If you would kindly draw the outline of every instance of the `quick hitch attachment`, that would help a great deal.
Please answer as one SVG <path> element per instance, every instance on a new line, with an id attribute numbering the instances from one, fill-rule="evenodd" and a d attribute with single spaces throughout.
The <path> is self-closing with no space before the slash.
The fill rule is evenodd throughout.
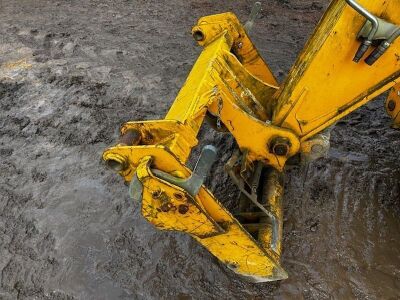
<path id="1" fill-rule="evenodd" d="M 346 1 L 367 19 L 361 31 L 357 30 L 364 21 L 342 0 L 335 0 L 321 20 L 320 24 L 294 65 L 285 82 L 280 85 L 248 36 L 260 6 L 256 3 L 245 29 L 233 13 L 226 13 L 202 17 L 192 29 L 193 37 L 203 49 L 165 118 L 160 120 L 132 121 L 122 124 L 120 141 L 104 151 L 103 158 L 107 165 L 130 183 L 130 195 L 139 202 L 141 215 L 157 229 L 183 232 L 191 236 L 231 270 L 253 281 L 260 282 L 280 280 L 289 277 L 280 264 L 283 221 L 282 199 L 284 182 L 282 176 L 286 163 L 305 156 L 310 159 L 322 156 L 329 147 L 329 127 L 348 114 L 393 87 L 387 102 L 387 109 L 396 124 L 400 124 L 400 101 L 399 92 L 400 76 L 399 45 L 396 41 L 386 54 L 382 55 L 399 34 L 400 17 L 398 0 L 361 0 L 375 15 L 370 13 L 354 1 Z M 230 211 L 204 186 L 204 180 L 216 157 L 216 149 L 211 146 L 204 147 L 193 171 L 186 166 L 193 150 L 198 144 L 198 135 L 204 121 L 210 122 L 215 129 L 232 135 L 239 149 L 228 161 L 226 169 L 241 192 L 237 207 Z M 379 59 L 377 65 L 366 73 L 366 65 L 349 63 L 349 55 L 359 46 L 355 39 L 357 35 L 364 40 L 354 60 L 359 61 L 367 52 L 371 45 L 378 47 L 367 57 L 366 62 L 371 65 Z M 385 15 L 393 24 L 375 17 Z M 336 51 L 344 48 L 348 51 Z"/>
<path id="2" fill-rule="evenodd" d="M 247 173 L 252 172 L 252 165 L 269 166 L 281 172 L 287 159 L 297 153 L 301 144 L 293 131 L 271 125 L 273 97 L 278 88 L 276 80 L 250 40 L 247 34 L 234 14 L 226 13 L 201 18 L 192 30 L 193 36 L 204 48 L 172 106 L 163 120 L 135 121 L 125 123 L 121 128 L 121 138 L 117 144 L 107 149 L 103 154 L 103 158 L 108 166 L 120 174 L 129 185 L 129 194 L 140 203 L 141 215 L 158 229 L 184 232 L 189 234 L 234 272 L 257 282 L 281 280 L 288 276 L 280 264 L 282 225 L 281 197 L 283 189 L 269 172 L 267 183 L 260 186 L 271 186 L 265 194 L 252 203 L 250 198 L 245 200 L 250 206 L 236 215 L 223 206 L 203 184 L 206 176 L 216 158 L 216 149 L 210 145 L 203 148 L 195 168 L 191 171 L 185 164 L 189 159 L 192 149 L 198 144 L 197 135 L 207 116 L 216 119 L 217 129 L 224 129 L 234 136 L 241 150 L 246 149 L 245 165 Z M 250 29 L 260 4 L 256 4 L 246 30 Z M 285 151 L 279 151 L 283 144 Z"/>

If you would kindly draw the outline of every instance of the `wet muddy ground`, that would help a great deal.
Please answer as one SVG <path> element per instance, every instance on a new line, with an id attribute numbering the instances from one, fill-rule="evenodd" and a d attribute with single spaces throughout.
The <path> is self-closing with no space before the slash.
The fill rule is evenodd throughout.
<path id="1" fill-rule="evenodd" d="M 251 1 L 66 1 L 0 0 L 0 299 L 303 299 L 400 299 L 400 132 L 390 128 L 390 120 L 384 112 L 382 98 L 374 101 L 337 124 L 332 133 L 332 145 L 328 158 L 316 161 L 307 166 L 289 169 L 286 182 L 284 247 L 282 263 L 291 277 L 282 283 L 250 284 L 235 276 L 199 245 L 185 235 L 157 231 L 140 217 L 137 204 L 130 200 L 121 178 L 106 170 L 100 159 L 102 151 L 116 140 L 120 123 L 130 120 L 156 119 L 164 116 L 200 51 L 190 36 L 190 29 L 199 16 L 232 10 L 244 21 L 251 7 Z M 287 1 L 269 0 L 262 2 L 263 12 L 254 29 L 252 36 L 263 57 L 269 62 L 278 79 L 282 81 L 329 1 Z M 208 186 L 228 206 L 238 194 L 219 167 L 212 174 L 216 179 Z M 231 137 L 213 133 L 207 128 L 202 131 L 203 140 L 212 141 L 225 154 L 234 148 Z"/>

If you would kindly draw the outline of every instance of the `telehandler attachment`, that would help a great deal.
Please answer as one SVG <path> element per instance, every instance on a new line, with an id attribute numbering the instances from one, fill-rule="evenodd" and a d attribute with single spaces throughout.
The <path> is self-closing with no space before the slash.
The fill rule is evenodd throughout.
<path id="1" fill-rule="evenodd" d="M 180 231 L 189 234 L 232 270 L 256 282 L 282 280 L 288 276 L 280 264 L 283 219 L 282 214 L 282 196 L 283 192 L 282 173 L 288 160 L 299 156 L 310 159 L 323 156 L 329 146 L 329 127 L 348 114 L 384 92 L 390 90 L 386 107 L 396 126 L 400 126 L 400 38 L 400 2 L 396 0 L 334 0 L 331 4 L 292 68 L 285 82 L 279 84 L 249 38 L 248 32 L 251 28 L 260 5 L 256 4 L 249 21 L 243 27 L 232 12 L 202 17 L 192 29 L 192 35 L 203 50 L 164 120 L 126 122 L 121 128 L 120 141 L 104 152 L 103 159 L 109 167 L 120 174 L 129 185 L 129 194 L 139 202 L 143 217 L 159 229 Z M 240 201 L 236 211 L 229 212 L 203 184 L 209 170 L 217 157 L 216 148 L 211 145 L 204 147 L 193 171 L 185 165 L 193 148 L 198 144 L 197 135 L 204 121 L 208 121 L 215 130 L 228 132 L 235 138 L 238 148 L 226 165 L 226 170 L 241 191 Z"/>

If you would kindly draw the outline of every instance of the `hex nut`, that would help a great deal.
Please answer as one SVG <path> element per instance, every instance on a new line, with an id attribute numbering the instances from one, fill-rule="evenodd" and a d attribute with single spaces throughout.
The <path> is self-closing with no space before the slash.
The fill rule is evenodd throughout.
<path id="1" fill-rule="evenodd" d="M 178 206 L 178 212 L 181 214 L 186 214 L 188 212 L 189 208 L 189 206 L 184 204 L 182 204 Z"/>

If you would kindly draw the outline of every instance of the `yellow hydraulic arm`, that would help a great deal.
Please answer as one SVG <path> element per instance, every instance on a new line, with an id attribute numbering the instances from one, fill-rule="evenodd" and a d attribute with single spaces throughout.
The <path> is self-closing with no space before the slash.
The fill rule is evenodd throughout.
<path id="1" fill-rule="evenodd" d="M 354 110 L 387 90 L 397 82 L 400 82 L 400 64 L 399 39 L 371 66 L 364 62 L 350 63 L 360 43 L 358 38 L 359 32 L 365 22 L 365 18 L 354 10 L 344 1 L 333 1 L 314 34 L 308 43 L 292 69 L 287 80 L 277 94 L 277 104 L 273 118 L 273 124 L 293 130 L 302 140 L 306 140 Z M 360 1 L 367 11 L 375 15 L 384 17 L 386 21 L 396 24 L 400 24 L 400 1 L 374 1 Z M 398 27 L 394 26 L 394 31 L 398 31 Z M 384 27 L 385 23 L 379 26 Z"/>
<path id="2" fill-rule="evenodd" d="M 296 62 L 285 82 L 280 86 L 252 43 L 247 33 L 253 22 L 253 18 L 243 27 L 233 13 L 225 13 L 201 18 L 192 30 L 193 37 L 204 49 L 198 59 L 164 120 L 127 122 L 121 128 L 121 137 L 117 144 L 107 149 L 102 155 L 108 166 L 119 173 L 129 185 L 129 194 L 140 203 L 142 216 L 159 229 L 180 231 L 189 234 L 232 270 L 254 281 L 270 281 L 284 279 L 288 276 L 280 264 L 282 228 L 282 172 L 288 159 L 299 154 L 312 156 L 323 151 L 327 144 L 322 136 L 327 128 L 346 115 L 387 90 L 391 91 L 385 107 L 397 126 L 400 122 L 400 38 L 400 2 L 396 0 L 334 0 Z M 226 170 L 241 191 L 238 207 L 234 212 L 228 211 L 202 183 L 216 158 L 217 149 L 211 145 L 204 147 L 195 168 L 191 170 L 185 165 L 193 148 L 198 144 L 197 135 L 205 119 L 217 130 L 229 132 L 236 139 L 239 149 L 226 164 Z"/>

